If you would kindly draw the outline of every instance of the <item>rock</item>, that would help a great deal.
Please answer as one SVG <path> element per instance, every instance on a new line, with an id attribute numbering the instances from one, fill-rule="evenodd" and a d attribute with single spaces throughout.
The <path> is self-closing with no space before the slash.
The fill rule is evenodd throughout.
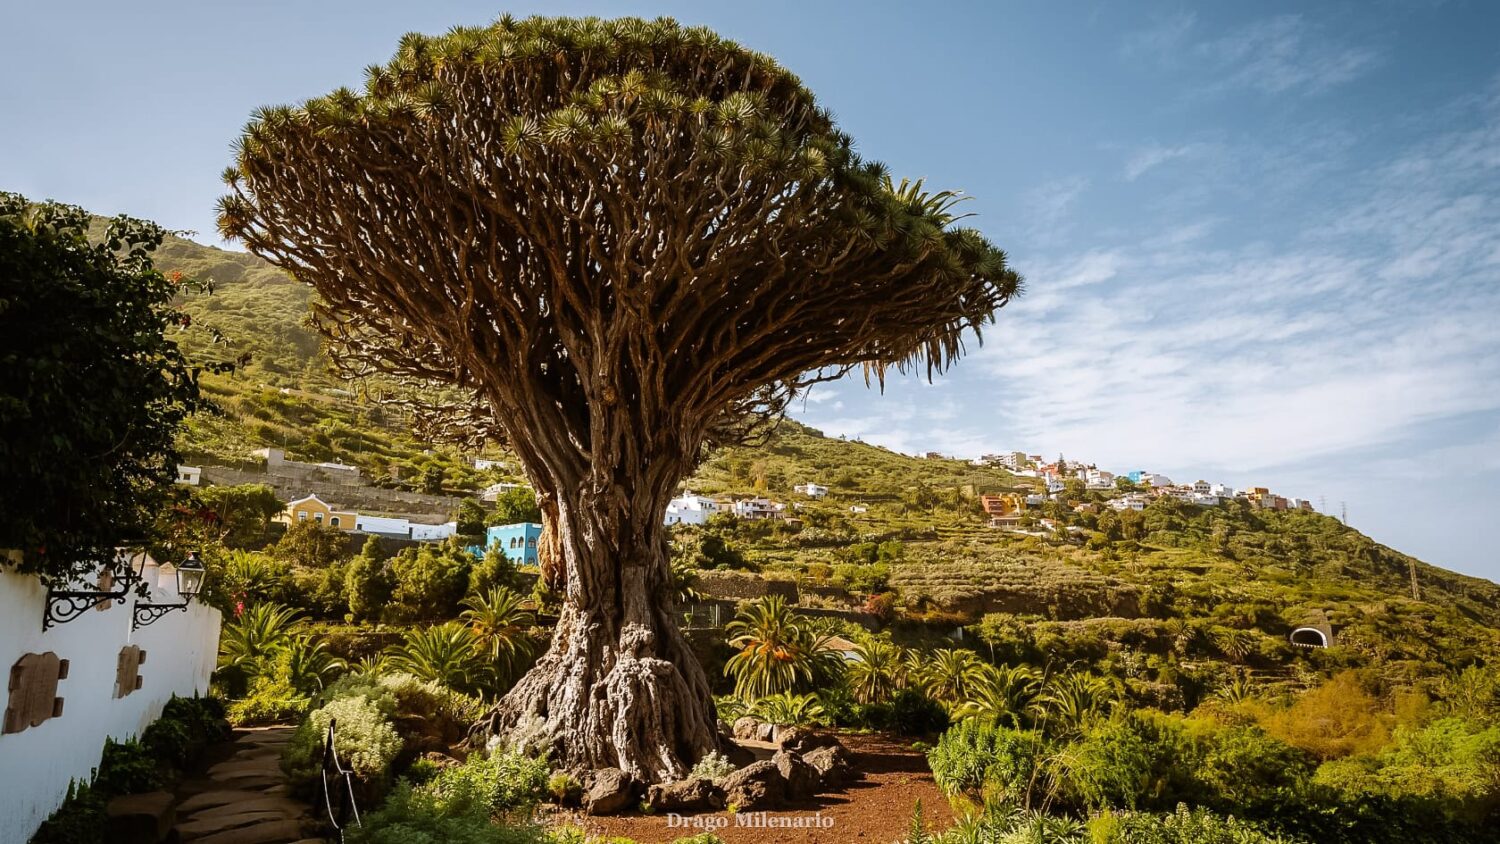
<path id="1" fill-rule="evenodd" d="M 785 791 L 788 800 L 804 800 L 812 797 L 818 792 L 821 781 L 820 774 L 797 754 L 787 750 L 780 750 L 771 758 L 786 784 Z"/>
<path id="2" fill-rule="evenodd" d="M 722 809 L 726 803 L 724 790 L 710 780 L 697 778 L 663 784 L 654 784 L 648 787 L 646 801 L 654 811 L 671 812 L 693 812 L 712 811 Z"/>
<path id="3" fill-rule="evenodd" d="M 777 726 L 769 723 L 761 723 L 758 727 L 754 738 L 759 741 L 766 742 L 774 742 Z"/>
<path id="4" fill-rule="evenodd" d="M 736 811 L 753 811 L 774 809 L 782 803 L 786 794 L 786 782 L 775 763 L 771 761 L 760 761 L 740 769 L 728 776 L 722 784 L 728 805 L 734 807 Z"/>
<path id="5" fill-rule="evenodd" d="M 844 785 L 857 778 L 857 773 L 852 766 L 850 753 L 840 744 L 812 749 L 801 756 L 802 760 L 818 773 L 822 790 L 826 790 Z"/>
<path id="6" fill-rule="evenodd" d="M 288 844 L 306 839 L 307 835 L 300 821 L 292 820 L 266 822 L 241 828 L 225 830 L 192 840 L 194 844 Z"/>
<path id="7" fill-rule="evenodd" d="M 792 726 L 779 729 L 776 735 L 776 744 L 782 749 L 804 754 L 811 750 L 822 747 L 842 746 L 837 737 L 830 733 L 818 731 L 804 726 Z"/>
<path id="8" fill-rule="evenodd" d="M 165 839 L 175 823 L 174 797 L 169 793 L 161 791 L 121 796 L 111 799 L 106 808 L 108 822 L 109 840 L 121 844 L 155 844 Z"/>
<path id="9" fill-rule="evenodd" d="M 607 767 L 594 773 L 589 789 L 584 799 L 584 808 L 588 815 L 606 815 L 615 814 L 629 807 L 635 794 L 636 784 L 633 778 L 622 770 Z"/>
<path id="10" fill-rule="evenodd" d="M 744 740 L 755 740 L 762 724 L 760 720 L 751 716 L 743 716 L 735 721 L 732 728 L 733 738 Z"/>
<path id="11" fill-rule="evenodd" d="M 452 767 L 458 766 L 462 764 L 459 760 L 443 752 L 437 751 L 430 751 L 421 754 L 421 759 L 433 764 L 440 769 L 446 769 Z"/>
<path id="12" fill-rule="evenodd" d="M 721 744 L 720 752 L 730 763 L 738 768 L 746 766 L 757 761 L 756 754 L 748 748 L 744 747 L 732 740 L 727 740 Z"/>

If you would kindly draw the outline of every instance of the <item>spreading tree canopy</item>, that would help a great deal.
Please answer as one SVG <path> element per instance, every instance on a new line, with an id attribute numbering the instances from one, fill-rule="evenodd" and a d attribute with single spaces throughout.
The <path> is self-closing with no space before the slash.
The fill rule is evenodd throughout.
<path id="1" fill-rule="evenodd" d="M 87 575 L 114 559 L 116 545 L 155 539 L 154 520 L 169 495 L 176 469 L 175 435 L 185 416 L 206 404 L 198 391 L 199 368 L 187 359 L 172 336 L 189 324 L 186 315 L 171 305 L 186 283 L 155 270 L 151 255 L 166 233 L 154 224 L 122 217 L 109 221 L 98 238 L 90 239 L 90 216 L 80 208 L 49 203 L 34 204 L 15 194 L 0 193 L 0 549 L 18 553 L 17 569 L 54 581 Z"/>
<path id="2" fill-rule="evenodd" d="M 432 419 L 446 431 L 506 436 L 543 503 L 546 573 L 566 598 L 551 650 L 495 709 L 482 727 L 501 731 L 524 719 L 541 718 L 563 764 L 620 768 L 649 780 L 678 777 L 719 742 L 707 682 L 671 617 L 664 506 L 706 448 L 777 415 L 799 388 L 859 368 L 878 379 L 891 367 L 938 372 L 961 354 L 966 333 L 978 331 L 1020 288 L 1002 252 L 975 231 L 956 226 L 955 194 L 891 181 L 882 165 L 865 161 L 798 79 L 771 60 L 705 30 L 665 20 L 506 19 L 489 26 L 405 37 L 391 63 L 369 68 L 364 92 L 342 89 L 296 106 L 257 111 L 238 143 L 220 210 L 221 231 L 315 286 L 324 301 L 316 316 L 335 356 L 348 371 L 422 383 Z"/>

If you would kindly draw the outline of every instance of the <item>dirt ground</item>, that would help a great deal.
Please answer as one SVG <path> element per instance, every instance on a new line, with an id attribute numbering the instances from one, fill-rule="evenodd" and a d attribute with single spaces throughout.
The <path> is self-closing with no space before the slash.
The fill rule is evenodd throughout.
<path id="1" fill-rule="evenodd" d="M 863 842 L 870 844 L 891 844 L 906 836 L 915 802 L 921 800 L 929 829 L 940 830 L 951 824 L 953 815 L 929 770 L 924 755 L 910 749 L 910 743 L 879 736 L 844 735 L 840 737 L 854 756 L 853 764 L 865 777 L 841 791 L 822 795 L 779 811 L 736 815 L 724 812 L 685 816 L 631 814 L 617 817 L 596 818 L 571 815 L 559 816 L 558 823 L 572 823 L 595 835 L 624 836 L 644 844 L 664 844 L 705 831 L 714 832 L 730 844 L 781 844 Z M 802 826 L 781 826 L 792 821 Z"/>

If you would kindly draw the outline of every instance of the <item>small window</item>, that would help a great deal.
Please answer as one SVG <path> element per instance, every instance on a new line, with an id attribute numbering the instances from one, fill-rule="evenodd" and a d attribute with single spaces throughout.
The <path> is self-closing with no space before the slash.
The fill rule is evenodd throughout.
<path id="1" fill-rule="evenodd" d="M 303 510 L 299 510 L 297 513 L 298 521 L 306 522 L 308 515 L 307 511 Z"/>
<path id="2" fill-rule="evenodd" d="M 322 524 L 324 518 L 324 513 L 314 513 L 314 518 L 315 522 Z"/>
<path id="3" fill-rule="evenodd" d="M 537 542 L 536 538 L 528 538 L 527 541 L 527 547 L 530 549 L 535 549 L 537 546 Z"/>
<path id="4" fill-rule="evenodd" d="M 340 527 L 340 518 L 335 516 L 330 519 L 330 525 L 334 527 Z"/>

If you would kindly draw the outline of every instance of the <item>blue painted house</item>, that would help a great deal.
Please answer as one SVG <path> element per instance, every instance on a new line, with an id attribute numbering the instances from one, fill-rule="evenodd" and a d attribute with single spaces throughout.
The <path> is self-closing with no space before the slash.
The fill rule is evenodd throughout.
<path id="1" fill-rule="evenodd" d="M 507 558 L 518 565 L 531 566 L 538 566 L 537 546 L 542 530 L 542 525 L 534 523 L 517 523 L 490 527 L 486 531 L 486 547 L 471 546 L 468 550 L 480 557 L 488 547 L 497 547 L 506 554 Z"/>

